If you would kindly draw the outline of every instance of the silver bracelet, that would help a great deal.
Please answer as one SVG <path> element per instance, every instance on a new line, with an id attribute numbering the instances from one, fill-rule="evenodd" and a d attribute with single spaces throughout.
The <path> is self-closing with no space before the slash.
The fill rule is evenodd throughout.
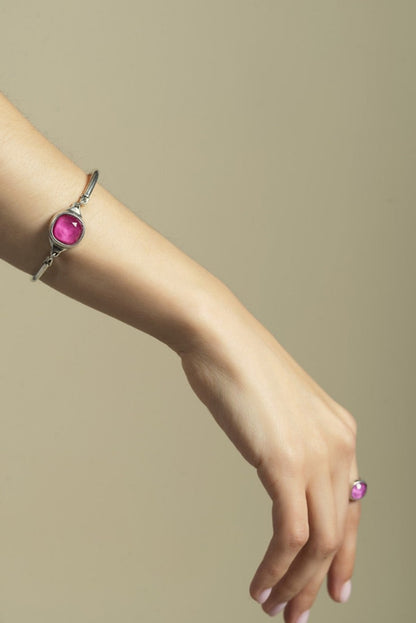
<path id="1" fill-rule="evenodd" d="M 88 183 L 80 198 L 67 209 L 56 214 L 52 218 L 49 225 L 49 240 L 51 248 L 49 253 L 43 262 L 36 274 L 32 276 L 31 281 L 37 281 L 52 264 L 54 260 L 60 253 L 77 245 L 83 237 L 85 232 L 85 226 L 82 217 L 80 208 L 88 202 L 98 179 L 99 173 L 97 169 L 90 174 Z"/>

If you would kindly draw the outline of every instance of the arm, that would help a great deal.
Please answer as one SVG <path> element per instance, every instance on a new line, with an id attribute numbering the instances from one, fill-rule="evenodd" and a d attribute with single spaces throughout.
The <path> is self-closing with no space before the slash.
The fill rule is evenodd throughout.
<path id="1" fill-rule="evenodd" d="M 218 280 L 130 211 L 98 183 L 83 213 L 87 233 L 80 245 L 62 253 L 40 280 L 67 295 L 152 335 L 176 350 L 193 334 L 199 308 L 208 289 L 225 288 Z M 86 174 L 45 138 L 0 93 L 0 253 L 2 258 L 27 273 L 34 274 L 49 251 L 48 224 L 53 214 L 66 208 L 78 198 L 88 180 Z"/>
<path id="2" fill-rule="evenodd" d="M 336 601 L 345 601 L 349 594 L 361 504 L 348 502 L 349 486 L 358 476 L 355 454 L 356 422 L 349 412 L 333 400 L 293 359 L 267 330 L 249 312 L 225 285 L 142 221 L 97 183 L 88 205 L 82 210 L 87 232 L 79 246 L 61 254 L 41 280 L 71 297 L 144 331 L 165 343 L 180 356 L 183 369 L 192 388 L 245 459 L 255 468 L 272 501 L 273 536 L 250 586 L 250 593 L 270 615 L 284 608 L 286 623 L 303 623 L 326 575 L 330 594 Z M 0 97 L 0 246 L 2 258 L 29 274 L 36 272 L 48 251 L 47 228 L 51 216 L 77 199 L 86 184 L 86 174 L 45 139 L 5 98 Z"/>

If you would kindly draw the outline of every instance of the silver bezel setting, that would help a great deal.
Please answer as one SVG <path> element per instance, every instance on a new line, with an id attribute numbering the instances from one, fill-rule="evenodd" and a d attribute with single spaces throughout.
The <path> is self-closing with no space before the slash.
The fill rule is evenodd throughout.
<path id="1" fill-rule="evenodd" d="M 350 492 L 349 501 L 353 502 L 360 501 L 364 498 L 367 493 L 368 487 L 367 482 L 361 479 L 362 478 L 357 478 L 359 479 L 355 480 L 350 488 Z M 359 484 L 360 485 L 365 485 L 365 491 L 361 498 L 356 498 L 352 497 L 352 490 L 353 492 L 355 486 Z"/>
<path id="2" fill-rule="evenodd" d="M 81 214 L 80 206 L 85 206 L 88 202 L 96 184 L 99 176 L 99 170 L 94 170 L 89 175 L 89 179 L 84 191 L 76 202 L 72 204 L 65 210 L 60 211 L 51 218 L 48 232 L 49 236 L 50 250 L 37 272 L 31 278 L 32 281 L 37 281 L 53 263 L 55 258 L 59 256 L 64 251 L 72 248 L 81 242 L 85 234 L 85 224 Z M 76 218 L 80 221 L 82 228 L 81 234 L 77 240 L 71 244 L 66 244 L 56 238 L 53 233 L 54 226 L 58 218 L 66 214 Z"/>
<path id="3" fill-rule="evenodd" d="M 60 249 L 70 249 L 78 245 L 81 241 L 84 236 L 85 232 L 85 224 L 82 218 L 80 210 L 72 207 L 60 212 L 55 215 L 50 222 L 49 229 L 49 237 L 51 245 Z M 71 244 L 66 244 L 56 238 L 53 233 L 53 229 L 54 225 L 58 218 L 66 214 L 75 217 L 81 222 L 82 227 L 82 231 L 80 236 L 78 240 Z"/>

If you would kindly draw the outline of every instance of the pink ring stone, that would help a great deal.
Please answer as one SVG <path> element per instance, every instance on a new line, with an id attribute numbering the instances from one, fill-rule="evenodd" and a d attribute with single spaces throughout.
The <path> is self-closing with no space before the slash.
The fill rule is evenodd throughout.
<path id="1" fill-rule="evenodd" d="M 350 496 L 352 500 L 358 500 L 362 499 L 365 495 L 367 490 L 367 484 L 363 481 L 357 481 L 353 486 L 351 490 L 351 496 Z"/>
<path id="2" fill-rule="evenodd" d="M 78 242 L 84 230 L 83 222 L 76 216 L 68 214 L 63 214 L 57 218 L 53 226 L 52 232 L 54 237 L 60 242 L 66 245 L 73 245 Z"/>

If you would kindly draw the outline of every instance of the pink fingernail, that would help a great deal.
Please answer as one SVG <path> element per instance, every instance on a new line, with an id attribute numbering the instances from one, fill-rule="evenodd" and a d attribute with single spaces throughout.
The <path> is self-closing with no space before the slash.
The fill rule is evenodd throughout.
<path id="1" fill-rule="evenodd" d="M 278 604 L 267 613 L 271 616 L 274 616 L 283 610 L 287 604 L 287 602 L 283 602 L 285 603 L 280 603 Z"/>
<path id="2" fill-rule="evenodd" d="M 351 594 L 352 586 L 351 580 L 345 582 L 340 592 L 340 599 L 341 603 L 343 603 L 347 602 Z"/>
<path id="3" fill-rule="evenodd" d="M 268 598 L 272 590 L 272 588 L 267 588 L 261 592 L 257 599 L 258 603 L 263 604 Z"/>
<path id="4" fill-rule="evenodd" d="M 309 617 L 310 611 L 310 610 L 303 612 L 300 616 L 297 621 L 297 623 L 307 623 Z"/>

